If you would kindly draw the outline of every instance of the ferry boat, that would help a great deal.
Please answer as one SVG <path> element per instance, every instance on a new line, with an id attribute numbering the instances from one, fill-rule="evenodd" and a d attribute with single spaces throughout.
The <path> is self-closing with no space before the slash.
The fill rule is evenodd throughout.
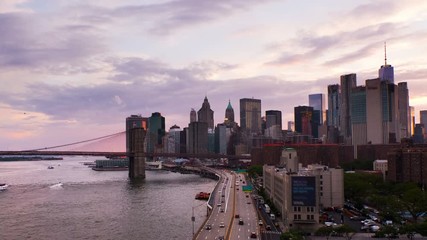
<path id="1" fill-rule="evenodd" d="M 8 185 L 4 183 L 0 183 L 0 191 L 3 191 L 7 189 L 8 187 Z"/>

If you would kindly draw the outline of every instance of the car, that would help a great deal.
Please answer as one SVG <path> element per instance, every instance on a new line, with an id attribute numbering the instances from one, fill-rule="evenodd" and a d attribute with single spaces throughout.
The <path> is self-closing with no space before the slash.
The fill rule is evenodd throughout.
<path id="1" fill-rule="evenodd" d="M 266 230 L 271 230 L 271 226 L 269 225 L 267 225 L 266 228 Z"/>
<path id="2" fill-rule="evenodd" d="M 380 226 L 376 225 L 372 225 L 371 227 L 370 225 L 370 230 L 373 232 L 377 232 L 380 228 Z"/>
<path id="3" fill-rule="evenodd" d="M 224 240 L 224 236 L 220 236 L 219 235 L 218 240 Z"/>
<path id="4" fill-rule="evenodd" d="M 258 220 L 260 221 L 258 222 L 261 227 L 263 225 L 263 221 L 262 220 Z"/>
<path id="5" fill-rule="evenodd" d="M 222 208 L 221 207 L 220 212 L 224 212 L 224 209 Z"/>
<path id="6" fill-rule="evenodd" d="M 248 201 L 247 204 L 251 204 L 252 203 Z"/>
<path id="7" fill-rule="evenodd" d="M 337 226 L 337 223 L 328 221 L 324 222 L 324 223 L 326 227 L 330 227 Z"/>
<path id="8" fill-rule="evenodd" d="M 242 218 L 240 218 L 239 221 L 239 225 L 244 225 L 244 222 Z"/>
<path id="9" fill-rule="evenodd" d="M 235 218 L 239 218 L 240 217 L 239 214 L 235 214 Z"/>
<path id="10" fill-rule="evenodd" d="M 207 230 L 211 230 L 212 228 L 213 227 L 209 224 L 207 224 L 205 228 Z"/>
<path id="11" fill-rule="evenodd" d="M 246 195 L 246 198 L 249 198 L 249 195 Z"/>
<path id="12" fill-rule="evenodd" d="M 250 238 L 257 238 L 257 236 L 255 232 L 251 232 Z"/>
<path id="13" fill-rule="evenodd" d="M 217 206 L 220 207 L 221 205 L 221 203 L 218 203 Z"/>
<path id="14" fill-rule="evenodd" d="M 239 190 L 239 188 L 236 188 L 236 190 Z"/>
<path id="15" fill-rule="evenodd" d="M 358 216 L 356 215 L 349 218 L 352 220 L 357 221 L 365 219 L 363 216 Z"/>
<path id="16" fill-rule="evenodd" d="M 224 222 L 220 222 L 219 227 L 220 228 L 224 228 L 225 227 Z"/>

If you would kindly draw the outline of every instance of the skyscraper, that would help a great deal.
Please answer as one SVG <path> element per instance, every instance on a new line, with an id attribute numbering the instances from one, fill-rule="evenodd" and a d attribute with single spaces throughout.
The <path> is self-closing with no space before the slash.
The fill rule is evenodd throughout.
<path id="1" fill-rule="evenodd" d="M 415 110 L 413 106 L 411 106 L 409 107 L 410 111 L 410 135 L 411 137 L 414 133 L 415 123 Z"/>
<path id="2" fill-rule="evenodd" d="M 382 81 L 389 81 L 390 83 L 394 83 L 394 69 L 391 65 L 387 64 L 386 46 L 386 43 L 384 43 L 384 57 L 385 62 L 384 65 L 381 66 L 379 70 L 379 79 Z"/>
<path id="3" fill-rule="evenodd" d="M 352 145 L 360 145 L 367 144 L 367 124 L 366 119 L 367 121 L 366 110 L 366 86 L 359 86 L 352 89 L 351 98 L 351 111 L 352 133 Z"/>
<path id="4" fill-rule="evenodd" d="M 192 108 L 190 112 L 190 123 L 192 122 L 196 122 L 197 120 L 197 115 L 196 111 Z"/>
<path id="5" fill-rule="evenodd" d="M 297 106 L 299 107 L 294 107 L 294 115 L 295 131 L 299 133 L 304 135 L 308 135 L 312 136 L 313 135 L 312 130 L 313 107 L 305 106 Z"/>
<path id="6" fill-rule="evenodd" d="M 225 112 L 225 118 L 224 123 L 227 125 L 229 125 L 235 122 L 234 117 L 234 110 L 232 106 L 231 105 L 230 99 L 229 102 Z"/>
<path id="7" fill-rule="evenodd" d="M 400 132 L 398 126 L 399 117 L 397 113 L 398 111 L 397 102 L 397 86 L 387 81 L 382 81 L 379 79 L 374 79 L 366 80 L 366 98 L 367 132 L 367 141 L 376 144 L 384 144 L 400 142 Z"/>
<path id="8" fill-rule="evenodd" d="M 295 126 L 294 121 L 288 121 L 288 129 L 286 130 L 291 131 L 293 131 L 291 132 L 295 131 Z"/>
<path id="9" fill-rule="evenodd" d="M 193 154 L 203 153 L 207 153 L 208 151 L 208 124 L 205 122 L 192 122 L 189 124 L 188 131 L 188 139 L 187 152 Z"/>
<path id="10" fill-rule="evenodd" d="M 165 135 L 165 118 L 159 112 L 155 112 L 148 118 L 147 145 L 147 152 L 151 153 L 155 151 L 155 149 L 159 149 L 161 147 L 163 138 Z"/>
<path id="11" fill-rule="evenodd" d="M 356 81 L 356 74 L 352 74 L 342 75 L 340 83 L 341 87 L 340 102 L 340 126 L 339 128 L 341 136 L 343 136 L 344 144 L 351 145 L 352 132 L 351 131 L 351 90 L 357 86 Z"/>
<path id="12" fill-rule="evenodd" d="M 201 108 L 200 109 L 197 114 L 198 116 L 198 122 L 205 122 L 208 124 L 208 128 L 210 129 L 214 129 L 214 112 L 210 107 L 209 100 L 208 102 L 207 96 L 205 96 L 204 101 Z"/>
<path id="13" fill-rule="evenodd" d="M 336 84 L 334 85 L 328 85 L 328 114 L 327 118 L 328 126 L 338 127 L 339 125 L 339 109 L 340 103 L 339 99 L 340 95 L 340 85 Z"/>
<path id="14" fill-rule="evenodd" d="M 325 120 L 326 120 L 325 98 L 324 94 L 320 93 L 316 94 L 310 94 L 309 97 L 309 106 L 313 107 L 313 110 L 318 111 L 319 111 L 319 119 L 315 119 L 321 124 L 319 125 L 323 125 Z"/>
<path id="15" fill-rule="evenodd" d="M 261 101 L 262 100 L 258 99 L 242 98 L 244 99 L 240 99 L 240 124 L 242 129 L 246 131 L 248 131 L 253 134 L 260 134 L 261 132 Z"/>
<path id="16" fill-rule="evenodd" d="M 411 132 L 410 128 L 411 124 L 411 116 L 409 106 L 409 93 L 408 89 L 407 84 L 406 82 L 401 82 L 399 83 L 398 84 L 398 107 L 399 121 L 400 137 L 403 138 L 407 138 L 411 137 Z"/>
<path id="17" fill-rule="evenodd" d="M 282 112 L 278 110 L 267 110 L 266 113 L 266 128 L 273 127 L 271 126 L 278 125 L 281 130 L 282 128 Z"/>
<path id="18" fill-rule="evenodd" d="M 420 113 L 420 124 L 425 128 L 423 129 L 427 129 L 427 110 L 421 110 Z M 424 142 L 427 142 L 427 135 L 425 131 L 424 134 Z"/>

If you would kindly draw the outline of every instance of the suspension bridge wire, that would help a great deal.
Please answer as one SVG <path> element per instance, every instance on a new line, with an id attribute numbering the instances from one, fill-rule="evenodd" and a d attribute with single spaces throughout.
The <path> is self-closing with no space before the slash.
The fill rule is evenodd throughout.
<path id="1" fill-rule="evenodd" d="M 52 149 L 69 146 L 75 145 L 83 143 L 90 142 L 106 138 L 111 137 L 113 137 L 124 133 L 127 131 L 124 131 L 120 132 L 104 136 L 91 139 L 87 140 L 80 141 L 66 144 L 54 146 L 41 148 L 36 149 L 24 150 L 22 152 L 34 151 L 47 150 Z"/>

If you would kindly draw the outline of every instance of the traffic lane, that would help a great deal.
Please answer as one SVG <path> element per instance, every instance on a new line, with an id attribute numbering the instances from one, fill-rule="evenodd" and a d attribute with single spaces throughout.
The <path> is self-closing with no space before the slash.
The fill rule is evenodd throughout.
<path id="1" fill-rule="evenodd" d="M 235 218 L 232 235 L 231 239 L 250 239 L 251 233 L 254 231 L 258 238 L 259 234 L 257 222 L 257 214 L 252 201 L 250 197 L 249 198 L 249 193 L 244 192 L 240 189 L 235 191 L 237 191 L 236 198 L 237 199 L 236 204 L 236 209 L 238 209 L 235 214 L 239 214 L 239 218 Z M 239 221 L 241 218 L 243 221 L 243 225 L 239 225 Z"/>
<path id="2" fill-rule="evenodd" d="M 224 199 L 221 195 L 219 202 L 215 205 L 212 213 L 209 217 L 204 226 L 203 229 L 197 237 L 197 239 L 217 239 L 221 236 L 225 236 L 227 225 L 227 221 L 229 218 L 226 213 L 224 207 L 224 204 L 221 202 L 223 198 Z M 206 225 L 210 225 L 211 229 L 206 229 Z M 226 175 L 225 178 L 230 177 L 229 175 Z M 225 187 L 227 190 L 227 186 L 225 183 Z M 224 209 L 224 213 L 222 210 Z"/>

